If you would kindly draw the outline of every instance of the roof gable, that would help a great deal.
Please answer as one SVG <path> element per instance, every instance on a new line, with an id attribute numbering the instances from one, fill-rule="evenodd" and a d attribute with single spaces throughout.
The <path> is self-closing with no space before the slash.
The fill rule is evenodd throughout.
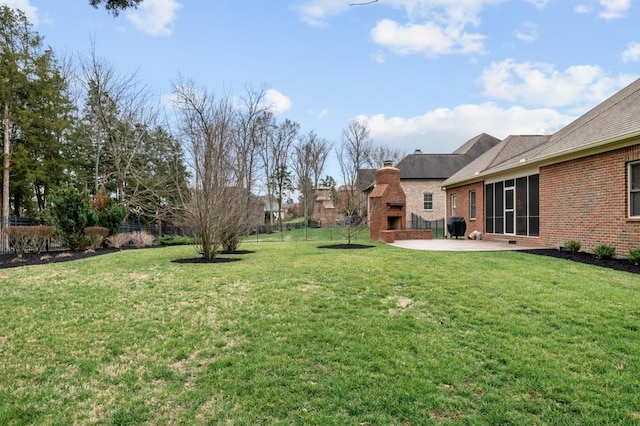
<path id="1" fill-rule="evenodd" d="M 457 172 L 443 183 L 444 186 L 452 184 L 461 181 L 472 179 L 479 174 L 483 174 L 493 169 L 496 169 L 514 164 L 519 164 L 522 158 L 527 158 L 531 154 L 535 152 L 549 140 L 549 136 L 541 135 L 520 135 L 516 136 L 510 136 L 478 158 Z"/>
<path id="2" fill-rule="evenodd" d="M 500 143 L 500 140 L 485 133 L 482 133 L 466 142 L 452 154 L 426 154 L 418 151 L 405 157 L 398 163 L 397 167 L 401 172 L 400 179 L 447 179 L 459 170 L 488 150 Z"/>

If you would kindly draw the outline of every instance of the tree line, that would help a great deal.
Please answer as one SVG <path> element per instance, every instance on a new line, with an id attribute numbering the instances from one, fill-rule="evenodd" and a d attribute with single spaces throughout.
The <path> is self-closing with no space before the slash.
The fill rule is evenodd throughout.
<path id="1" fill-rule="evenodd" d="M 333 144 L 313 131 L 302 133 L 300 124 L 288 119 L 280 119 L 266 100 L 267 86 L 247 86 L 240 98 L 229 94 L 217 95 L 185 77 L 178 77 L 173 83 L 172 103 L 163 106 L 136 74 L 121 74 L 114 65 L 98 57 L 93 43 L 89 53 L 70 58 L 58 58 L 21 12 L 1 5 L 0 54 L 0 95 L 3 154 L 1 206 L 4 229 L 11 215 L 41 219 L 52 216 L 49 211 L 53 202 L 64 203 L 63 193 L 71 200 L 73 191 L 82 195 L 81 199 L 108 199 L 110 207 L 116 206 L 130 219 L 143 223 L 189 223 L 196 229 L 203 255 L 210 258 L 221 247 L 231 250 L 235 248 L 256 204 L 255 191 L 266 190 L 268 202 L 276 202 L 280 213 L 284 202 L 294 191 L 304 200 L 303 216 L 309 221 L 317 187 L 322 183 L 335 182 L 332 177 L 322 177 Z M 354 119 L 344 130 L 340 148 L 335 148 L 347 187 L 353 192 L 358 169 L 373 162 L 373 157 L 394 153 L 389 150 L 373 148 L 366 123 Z M 269 221 L 282 221 L 282 215 L 268 217 Z"/>

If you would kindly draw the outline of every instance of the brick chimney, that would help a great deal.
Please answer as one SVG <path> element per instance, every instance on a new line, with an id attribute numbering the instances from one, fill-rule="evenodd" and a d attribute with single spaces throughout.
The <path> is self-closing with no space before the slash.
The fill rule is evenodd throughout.
<path id="1" fill-rule="evenodd" d="M 380 231 L 396 230 L 402 230 L 406 228 L 406 196 L 400 184 L 400 170 L 392 166 L 392 161 L 385 161 L 384 166 L 376 171 L 375 176 L 375 186 L 370 195 L 370 210 L 369 214 L 370 232 L 370 239 L 373 241 L 382 241 Z"/>

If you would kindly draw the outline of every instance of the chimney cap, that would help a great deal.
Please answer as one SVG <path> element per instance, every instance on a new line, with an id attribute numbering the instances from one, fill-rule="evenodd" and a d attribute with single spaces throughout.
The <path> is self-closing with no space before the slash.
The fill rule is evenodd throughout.
<path id="1" fill-rule="evenodd" d="M 414 153 L 415 153 L 417 154 L 422 153 L 421 149 L 415 149 Z"/>
<path id="2" fill-rule="evenodd" d="M 387 167 L 391 167 L 393 165 L 393 161 L 389 159 L 383 161 L 383 166 Z"/>

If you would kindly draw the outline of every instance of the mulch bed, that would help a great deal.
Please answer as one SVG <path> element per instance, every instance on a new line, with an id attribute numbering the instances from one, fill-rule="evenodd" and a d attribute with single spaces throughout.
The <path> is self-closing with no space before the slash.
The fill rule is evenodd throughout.
<path id="1" fill-rule="evenodd" d="M 25 253 L 20 260 L 15 254 L 6 254 L 0 255 L 0 269 L 36 265 L 56 263 L 65 262 L 87 258 L 116 252 L 121 250 L 110 248 L 106 248 L 93 251 L 75 251 L 63 252 L 33 253 Z"/>
<path id="2" fill-rule="evenodd" d="M 632 264 L 628 259 L 608 259 L 610 260 L 599 259 L 593 254 L 582 252 L 575 253 L 567 250 L 547 249 L 534 249 L 530 250 L 522 250 L 519 252 L 553 257 L 602 267 L 636 274 L 640 274 L 640 266 Z"/>
<path id="3" fill-rule="evenodd" d="M 82 259 L 113 253 L 124 250 L 135 250 L 138 248 L 132 247 L 126 247 L 121 249 L 109 248 L 102 248 L 95 251 L 73 251 L 40 253 L 25 253 L 20 260 L 15 254 L 6 254 L 0 255 L 0 269 L 17 267 L 65 262 Z M 214 259 L 208 260 L 201 258 L 194 258 L 180 259 L 173 261 L 176 263 L 194 264 L 203 263 L 222 263 L 233 262 L 243 260 L 239 258 L 217 257 Z M 238 250 L 230 252 L 228 251 L 219 252 L 218 255 L 237 255 L 250 254 L 255 252 L 248 250 Z M 150 247 L 145 248 L 161 248 L 165 246 L 158 245 Z"/>

